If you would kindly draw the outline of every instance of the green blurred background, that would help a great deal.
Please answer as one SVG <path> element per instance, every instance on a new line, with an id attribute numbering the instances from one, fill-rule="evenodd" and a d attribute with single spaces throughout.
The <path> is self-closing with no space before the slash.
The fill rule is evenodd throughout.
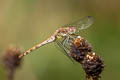
<path id="1" fill-rule="evenodd" d="M 61 0 L 0 0 L 0 57 L 2 57 L 2 52 L 7 48 L 9 44 L 14 44 L 20 46 L 21 46 L 25 49 L 23 51 L 29 48 L 30 48 L 36 44 L 43 41 L 48 37 L 54 33 L 56 29 L 65 24 L 70 23 L 70 22 L 78 19 L 84 16 L 93 16 L 95 20 L 94 19 L 94 24 L 88 29 L 81 31 L 80 34 L 82 36 L 90 42 L 94 48 L 94 51 L 103 58 L 106 65 L 106 66 L 101 76 L 102 76 L 102 80 L 120 80 L 120 26 L 120 1 L 114 0 Z M 85 74 L 81 67 L 81 65 L 77 63 L 75 65 L 55 47 L 54 43 L 47 45 L 33 52 L 29 55 L 24 58 L 24 62 L 20 69 L 18 69 L 15 75 L 15 80 L 85 80 Z M 5 80 L 5 72 L 2 65 L 0 67 L 0 80 Z"/>

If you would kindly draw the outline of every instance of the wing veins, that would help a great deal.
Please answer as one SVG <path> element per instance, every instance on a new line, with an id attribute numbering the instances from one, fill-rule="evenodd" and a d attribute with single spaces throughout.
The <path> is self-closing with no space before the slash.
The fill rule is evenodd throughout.
<path id="1" fill-rule="evenodd" d="M 62 44 L 61 42 L 57 41 L 56 42 L 57 44 L 61 50 L 64 54 L 65 55 L 74 63 L 72 57 L 71 58 L 68 54 L 68 52 Z"/>

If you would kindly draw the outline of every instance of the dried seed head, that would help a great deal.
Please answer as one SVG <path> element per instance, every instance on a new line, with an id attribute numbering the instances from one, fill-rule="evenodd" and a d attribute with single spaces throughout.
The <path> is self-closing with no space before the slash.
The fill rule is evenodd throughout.
<path id="1" fill-rule="evenodd" d="M 20 49 L 13 46 L 9 46 L 7 50 L 5 52 L 3 58 L 3 63 L 6 69 L 6 72 L 7 80 L 13 80 L 14 76 L 14 73 L 17 67 L 18 68 L 20 66 L 22 58 L 21 60 L 19 57 L 19 56 L 21 53 Z"/>
<path id="2" fill-rule="evenodd" d="M 92 52 L 90 53 L 88 53 L 82 63 L 82 66 L 85 72 L 86 72 L 87 78 L 90 78 L 88 79 L 92 78 L 92 80 L 99 80 L 97 79 L 101 76 L 99 76 L 102 71 L 104 67 L 104 64 L 102 59 L 94 53 Z"/>
<path id="3" fill-rule="evenodd" d="M 20 49 L 12 46 L 9 46 L 5 53 L 4 54 L 3 59 L 3 63 L 8 70 L 13 70 L 20 66 L 21 62 L 21 59 L 17 57 L 21 54 L 21 53 Z"/>
<path id="4" fill-rule="evenodd" d="M 78 62 L 82 63 L 80 62 L 83 60 L 87 53 L 92 51 L 92 48 L 90 44 L 88 44 L 88 42 L 83 38 L 78 36 L 77 38 L 73 39 L 73 40 L 70 46 L 70 53 L 73 58 L 74 59 Z"/>

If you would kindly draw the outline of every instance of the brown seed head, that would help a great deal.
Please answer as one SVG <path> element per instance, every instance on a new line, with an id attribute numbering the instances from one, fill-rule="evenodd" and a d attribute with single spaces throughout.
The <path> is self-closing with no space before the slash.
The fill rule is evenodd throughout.
<path id="1" fill-rule="evenodd" d="M 82 63 L 82 66 L 85 72 L 86 72 L 87 78 L 89 78 L 90 80 L 90 78 L 94 80 L 99 80 L 97 79 L 101 76 L 99 76 L 102 71 L 103 71 L 104 65 L 103 60 L 93 52 L 89 53 L 88 53 Z"/>
<path id="2" fill-rule="evenodd" d="M 75 38 L 73 41 L 73 45 L 75 45 L 77 47 L 81 46 L 82 40 L 84 39 L 80 38 Z"/>
<path id="3" fill-rule="evenodd" d="M 9 46 L 5 53 L 4 52 L 3 62 L 6 68 L 12 70 L 13 70 L 20 66 L 21 62 L 21 59 L 17 57 L 21 54 L 21 53 L 20 49 L 12 46 Z"/>
<path id="4" fill-rule="evenodd" d="M 73 58 L 74 59 L 78 62 L 82 63 L 80 62 L 82 62 L 82 59 L 83 61 L 87 53 L 92 51 L 92 47 L 91 46 L 85 39 L 81 37 L 76 37 L 78 38 L 73 39 L 72 44 L 70 46 L 70 53 Z"/>

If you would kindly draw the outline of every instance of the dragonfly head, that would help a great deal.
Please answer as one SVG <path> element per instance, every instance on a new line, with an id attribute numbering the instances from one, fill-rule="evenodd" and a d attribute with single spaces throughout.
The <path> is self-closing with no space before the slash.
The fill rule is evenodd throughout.
<path id="1" fill-rule="evenodd" d="M 68 33 L 70 34 L 74 34 L 76 32 L 76 28 L 71 26 L 72 27 L 68 27 Z"/>

